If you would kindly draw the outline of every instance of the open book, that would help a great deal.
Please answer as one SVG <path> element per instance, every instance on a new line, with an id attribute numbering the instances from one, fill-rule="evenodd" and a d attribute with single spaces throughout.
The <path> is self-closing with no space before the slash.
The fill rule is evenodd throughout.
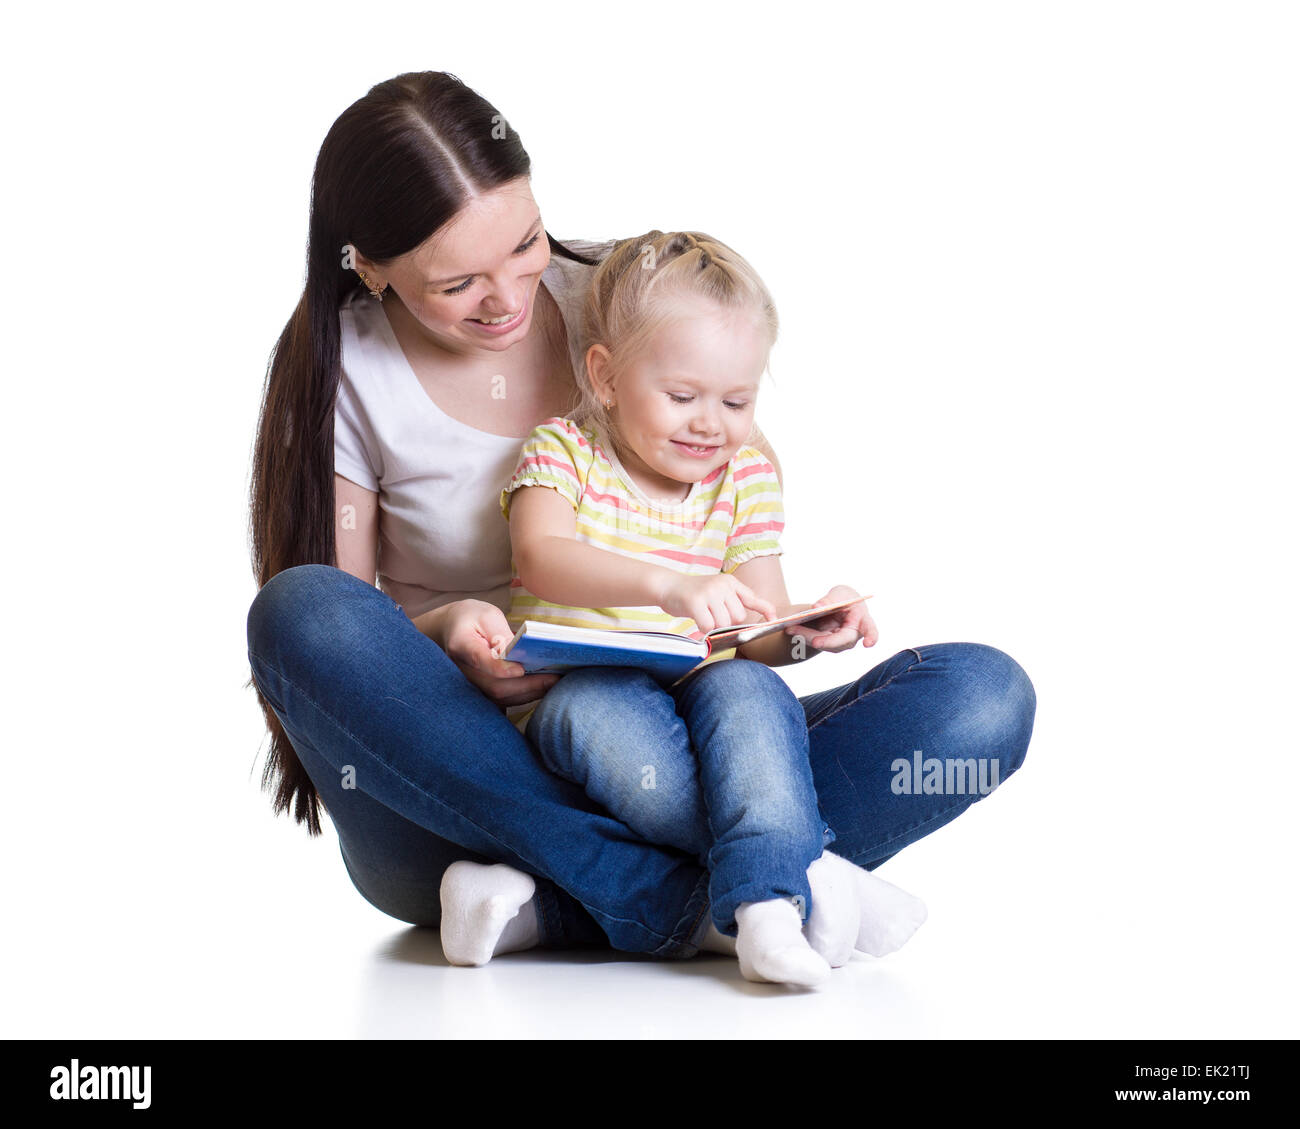
<path id="1" fill-rule="evenodd" d="M 525 621 L 510 642 L 498 653 L 501 658 L 521 664 L 527 673 L 558 672 L 586 666 L 623 666 L 645 670 L 665 685 L 678 681 L 706 661 L 710 655 L 739 646 L 794 625 L 815 621 L 869 598 L 867 596 L 798 611 L 776 619 L 713 630 L 699 640 L 673 633 L 589 628 Z"/>

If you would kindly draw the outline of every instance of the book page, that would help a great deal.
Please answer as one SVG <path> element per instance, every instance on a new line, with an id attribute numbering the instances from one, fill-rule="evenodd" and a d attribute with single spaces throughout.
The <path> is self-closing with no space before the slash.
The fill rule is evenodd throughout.
<path id="1" fill-rule="evenodd" d="M 715 651 L 749 642 L 789 626 L 813 621 L 864 601 L 869 598 L 864 596 L 791 613 L 776 619 L 718 629 L 708 633 L 706 637 Z"/>

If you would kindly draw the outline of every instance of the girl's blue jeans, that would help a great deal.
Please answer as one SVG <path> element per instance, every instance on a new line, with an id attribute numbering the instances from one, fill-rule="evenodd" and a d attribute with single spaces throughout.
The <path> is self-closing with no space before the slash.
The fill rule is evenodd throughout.
<path id="1" fill-rule="evenodd" d="M 693 956 L 708 925 L 709 874 L 693 852 L 652 842 L 587 795 L 581 787 L 549 770 L 533 746 L 384 592 L 339 569 L 306 564 L 277 573 L 257 594 L 247 619 L 249 658 L 258 687 L 276 712 L 337 829 L 344 863 L 359 892 L 384 913 L 415 924 L 435 926 L 440 922 L 439 886 L 445 867 L 460 859 L 504 862 L 536 877 L 541 944 L 560 948 L 591 944 L 667 957 Z M 797 699 L 807 727 L 809 763 L 819 811 L 835 837 L 837 853 L 868 869 L 954 818 L 981 796 L 973 787 L 932 789 L 900 771 L 903 764 L 985 761 L 999 783 L 1021 766 L 1029 742 L 1036 704 L 1033 686 L 1019 665 L 996 648 L 954 642 L 900 651 L 852 683 Z"/>
<path id="2" fill-rule="evenodd" d="M 709 900 L 713 922 L 720 932 L 736 936 L 735 912 L 741 904 L 783 898 L 795 900 L 803 917 L 812 904 L 806 870 L 835 837 L 819 813 L 810 762 L 807 719 L 800 703 L 774 669 L 740 658 L 711 663 L 667 690 L 643 671 L 626 668 L 587 668 L 568 673 L 547 692 L 529 719 L 525 735 L 550 770 L 582 787 L 586 795 L 648 841 L 684 850 L 709 871 Z"/>

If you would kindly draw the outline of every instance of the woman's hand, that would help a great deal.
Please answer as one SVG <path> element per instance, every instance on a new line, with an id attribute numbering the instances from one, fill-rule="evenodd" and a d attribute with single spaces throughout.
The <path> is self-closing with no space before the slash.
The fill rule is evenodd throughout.
<path id="1" fill-rule="evenodd" d="M 715 629 L 734 626 L 749 620 L 751 611 L 759 613 L 761 619 L 776 618 L 775 606 L 730 574 L 690 575 L 673 573 L 664 586 L 659 605 L 669 615 L 688 617 L 694 620 L 700 630 L 706 633 Z"/>
<path id="2" fill-rule="evenodd" d="M 499 659 L 499 649 L 514 636 L 502 611 L 495 605 L 479 600 L 463 600 L 444 607 L 436 635 L 431 635 L 469 680 L 497 705 L 503 708 L 538 700 L 559 679 L 559 674 L 526 674 L 520 664 Z"/>
<path id="3" fill-rule="evenodd" d="M 850 649 L 861 640 L 863 647 L 873 647 L 879 639 L 878 630 L 864 602 L 830 614 L 823 618 L 800 625 L 786 627 L 786 635 L 802 636 L 810 646 L 821 651 L 838 652 Z M 859 593 L 847 586 L 837 585 L 811 606 L 817 607 L 859 597 Z"/>

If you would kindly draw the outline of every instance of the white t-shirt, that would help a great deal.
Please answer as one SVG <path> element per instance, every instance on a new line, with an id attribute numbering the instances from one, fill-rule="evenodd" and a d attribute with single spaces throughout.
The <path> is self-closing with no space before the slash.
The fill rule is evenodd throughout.
<path id="1" fill-rule="evenodd" d="M 489 434 L 449 417 L 428 396 L 405 357 L 379 302 L 358 288 L 340 307 L 342 372 L 335 411 L 335 472 L 379 496 L 378 585 L 413 618 L 435 607 L 462 599 L 480 599 L 508 610 L 511 554 L 508 524 L 501 515 L 498 498 L 514 471 L 525 438 Z M 592 268 L 553 254 L 541 281 L 558 305 L 566 327 L 576 378 L 578 316 Z M 566 245 L 593 258 L 603 257 L 613 245 L 566 241 Z"/>

